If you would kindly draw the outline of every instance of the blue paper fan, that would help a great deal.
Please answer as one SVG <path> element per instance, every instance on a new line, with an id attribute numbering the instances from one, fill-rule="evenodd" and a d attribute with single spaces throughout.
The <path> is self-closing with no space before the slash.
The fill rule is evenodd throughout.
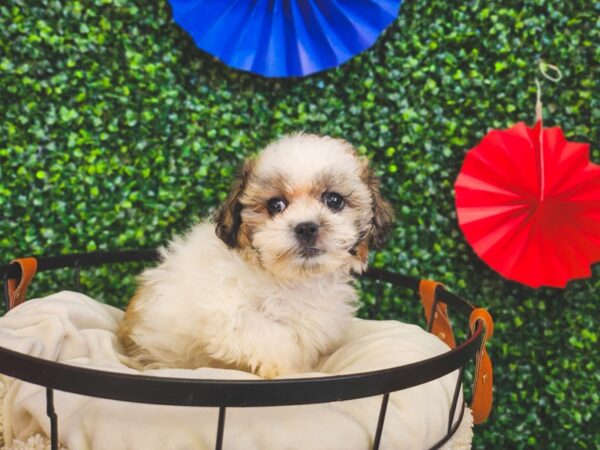
<path id="1" fill-rule="evenodd" d="M 214 55 L 232 67 L 270 77 L 282 77 L 303 76 L 337 66 L 371 46 L 382 32 L 396 18 L 402 0 L 169 0 L 172 6 L 174 20 L 191 35 L 198 47 Z"/>

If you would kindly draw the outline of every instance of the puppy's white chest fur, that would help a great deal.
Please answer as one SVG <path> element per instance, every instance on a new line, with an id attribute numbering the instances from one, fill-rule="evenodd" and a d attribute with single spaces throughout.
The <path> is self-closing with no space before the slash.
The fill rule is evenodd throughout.
<path id="1" fill-rule="evenodd" d="M 164 366 L 194 368 L 203 366 L 234 367 L 253 371 L 264 377 L 311 370 L 320 355 L 330 352 L 343 335 L 356 309 L 356 295 L 350 276 L 340 271 L 299 281 L 281 279 L 249 262 L 236 251 L 228 248 L 214 233 L 214 224 L 205 223 L 195 226 L 185 237 L 175 239 L 163 253 L 163 261 L 158 267 L 147 270 L 142 274 L 140 288 L 128 309 L 126 319 L 118 333 L 129 354 L 146 367 Z"/>

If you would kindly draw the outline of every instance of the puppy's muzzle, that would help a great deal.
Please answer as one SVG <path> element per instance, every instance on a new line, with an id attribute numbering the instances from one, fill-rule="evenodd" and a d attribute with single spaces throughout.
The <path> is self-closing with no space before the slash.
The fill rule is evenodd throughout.
<path id="1" fill-rule="evenodd" d="M 295 234 L 298 241 L 305 246 L 314 246 L 318 235 L 319 226 L 316 222 L 308 221 L 297 224 L 294 229 Z"/>

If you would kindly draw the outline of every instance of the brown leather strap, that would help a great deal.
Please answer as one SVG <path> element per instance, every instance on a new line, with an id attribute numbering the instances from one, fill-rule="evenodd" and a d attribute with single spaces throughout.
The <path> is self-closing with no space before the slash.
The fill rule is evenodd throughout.
<path id="1" fill-rule="evenodd" d="M 493 399 L 493 372 L 491 360 L 486 349 L 486 343 L 493 336 L 494 324 L 492 318 L 488 311 L 482 308 L 478 308 L 472 311 L 469 322 L 472 333 L 478 321 L 483 322 L 484 334 L 480 350 L 477 355 L 473 391 L 473 398 L 471 406 L 473 414 L 473 420 L 476 425 L 485 422 L 490 415 Z"/>
<path id="2" fill-rule="evenodd" d="M 7 281 L 8 285 L 9 309 L 11 309 L 23 302 L 26 298 L 26 292 L 27 288 L 35 274 L 37 269 L 37 259 L 30 257 L 26 258 L 21 258 L 11 261 L 11 263 L 18 263 L 21 269 L 21 276 L 20 280 L 9 278 Z"/>
<path id="3" fill-rule="evenodd" d="M 452 328 L 447 311 L 447 306 L 442 303 L 437 303 L 435 310 L 433 312 L 433 306 L 435 302 L 435 293 L 437 286 L 442 284 L 429 280 L 420 280 L 419 291 L 427 322 L 430 323 L 432 314 L 433 318 L 431 332 L 437 336 L 451 348 L 455 348 L 456 346 Z"/>

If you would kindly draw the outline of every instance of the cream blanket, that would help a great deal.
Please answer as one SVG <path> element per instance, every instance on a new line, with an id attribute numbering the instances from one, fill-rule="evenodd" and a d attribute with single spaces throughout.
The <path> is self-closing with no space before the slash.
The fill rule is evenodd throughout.
<path id="1" fill-rule="evenodd" d="M 55 392 L 60 444 L 69 450 L 170 449 L 213 449 L 215 441 L 218 408 L 160 406 L 129 403 Z M 97 302 L 82 294 L 64 291 L 42 299 L 30 300 L 0 318 L 0 346 L 47 359 L 104 370 L 136 373 L 121 362 L 125 356 L 119 353 L 115 332 L 123 311 Z M 370 448 L 376 426 L 381 396 L 357 400 L 315 405 L 257 408 L 228 408 L 223 448 L 233 450 L 327 449 L 364 450 Z M 336 352 L 321 361 L 317 372 L 300 376 L 319 376 L 367 371 L 415 362 L 449 350 L 443 343 L 417 326 L 391 321 L 370 321 L 355 319 L 345 341 Z M 454 373 L 424 385 L 394 393 L 390 397 L 381 445 L 381 449 L 426 449 L 444 436 L 456 377 Z M 0 396 L 2 400 L 2 429 L 5 449 L 44 449 L 48 447 L 49 423 L 45 410 L 45 388 L 0 375 Z M 163 369 L 144 372 L 163 376 L 222 379 L 256 379 L 255 375 L 233 370 L 203 368 L 195 370 Z M 471 415 L 467 409 L 461 427 L 445 449 L 470 449 L 472 433 Z"/>

